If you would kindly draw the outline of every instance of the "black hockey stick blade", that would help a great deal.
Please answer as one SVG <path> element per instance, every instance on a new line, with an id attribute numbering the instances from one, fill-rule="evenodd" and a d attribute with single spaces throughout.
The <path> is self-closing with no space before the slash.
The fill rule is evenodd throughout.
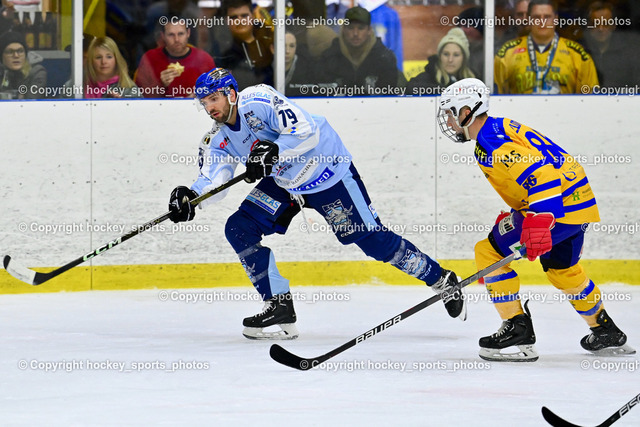
<path id="1" fill-rule="evenodd" d="M 17 262 L 8 255 L 3 256 L 3 266 L 8 273 L 17 279 L 29 284 L 36 286 L 41 284 L 67 271 L 76 266 L 105 252 L 113 247 L 118 245 L 166 220 L 170 218 L 170 212 L 166 213 L 140 226 L 135 228 L 130 232 L 117 238 L 70 262 L 50 272 L 46 273 L 36 272 Z M 225 190 L 246 178 L 246 173 L 242 173 L 216 188 L 192 200 L 191 203 L 194 207 L 206 199 Z"/>
<path id="2" fill-rule="evenodd" d="M 640 394 L 638 394 L 607 419 L 595 427 L 606 427 L 610 426 L 633 408 L 640 405 Z M 555 427 L 581 427 L 571 423 L 559 417 L 546 407 L 542 406 L 542 414 L 545 420 L 551 425 Z"/>
<path id="3" fill-rule="evenodd" d="M 543 406 L 541 410 L 544 418 L 549 424 L 555 427 L 581 427 L 571 423 L 561 418 L 555 414 L 550 410 L 547 407 Z"/>
<path id="4" fill-rule="evenodd" d="M 429 306 L 433 304 L 441 299 L 440 295 L 436 294 L 428 299 L 369 330 L 364 333 L 329 352 L 316 358 L 303 358 L 292 353 L 277 344 L 273 344 L 270 349 L 270 355 L 273 360 L 286 366 L 296 369 L 306 371 L 320 364 L 354 346 L 370 338 Z M 522 246 L 519 252 L 516 252 L 464 279 L 460 284 L 462 288 L 474 282 L 520 257 L 524 250 L 524 246 Z"/>

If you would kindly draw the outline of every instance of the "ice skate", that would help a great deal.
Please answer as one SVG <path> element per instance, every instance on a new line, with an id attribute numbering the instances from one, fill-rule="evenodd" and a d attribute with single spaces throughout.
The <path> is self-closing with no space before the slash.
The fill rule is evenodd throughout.
<path id="1" fill-rule="evenodd" d="M 481 348 L 479 354 L 482 359 L 493 361 L 522 362 L 532 362 L 538 360 L 538 355 L 534 345 L 536 340 L 527 301 L 524 306 L 525 314 L 518 315 L 504 321 L 498 331 L 492 335 L 480 338 L 479 343 Z M 517 351 L 508 351 L 504 353 L 501 351 L 510 347 L 517 347 Z"/>
<path id="2" fill-rule="evenodd" d="M 627 336 L 619 329 L 608 315 L 605 310 L 602 310 L 596 319 L 599 326 L 591 328 L 591 334 L 583 337 L 580 343 L 583 348 L 599 356 L 613 356 L 635 354 L 635 350 L 626 344 Z"/>
<path id="3" fill-rule="evenodd" d="M 463 295 L 456 276 L 451 270 L 442 269 L 441 278 L 430 287 L 438 294 L 441 295 L 441 298 L 449 315 L 453 318 L 458 318 L 465 322 L 467 315 L 466 302 Z"/>
<path id="4" fill-rule="evenodd" d="M 296 315 L 291 294 L 288 292 L 285 294 L 275 295 L 266 301 L 262 312 L 254 316 L 245 318 L 243 322 L 244 329 L 243 334 L 246 338 L 253 339 L 271 339 L 288 340 L 297 338 L 299 333 L 295 325 L 296 319 Z M 280 327 L 280 330 L 265 331 L 265 328 L 272 327 Z"/>

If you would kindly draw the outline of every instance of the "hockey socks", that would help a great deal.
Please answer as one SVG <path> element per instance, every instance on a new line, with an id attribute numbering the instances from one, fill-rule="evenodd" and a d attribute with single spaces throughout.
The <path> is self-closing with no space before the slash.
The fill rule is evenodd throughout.
<path id="1" fill-rule="evenodd" d="M 288 280 L 281 276 L 277 268 L 274 255 L 268 247 L 264 247 L 259 243 L 244 250 L 238 254 L 241 263 L 249 279 L 265 301 L 275 295 L 285 293 L 289 291 L 289 284 Z"/>
<path id="2" fill-rule="evenodd" d="M 409 241 L 402 239 L 398 249 L 389 263 L 404 272 L 424 282 L 440 295 L 449 315 L 454 318 L 459 318 L 464 321 L 466 318 L 466 303 L 464 299 L 455 273 L 441 268 L 439 264 L 418 249 Z"/>
<path id="3" fill-rule="evenodd" d="M 426 283 L 430 286 L 437 282 L 441 276 L 441 269 L 439 264 L 418 249 L 409 241 L 402 239 L 399 247 L 393 256 L 389 263 L 400 270 Z"/>

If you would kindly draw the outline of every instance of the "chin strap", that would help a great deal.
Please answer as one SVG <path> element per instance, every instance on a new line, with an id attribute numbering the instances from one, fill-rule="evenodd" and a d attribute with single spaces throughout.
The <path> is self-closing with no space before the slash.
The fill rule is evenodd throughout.
<path id="1" fill-rule="evenodd" d="M 460 124 L 461 129 L 462 128 L 465 138 L 467 138 L 467 141 L 471 139 L 469 134 L 468 127 L 474 122 L 475 118 L 474 113 L 481 107 L 483 103 L 480 100 L 474 107 L 470 112 Z"/>
<path id="2" fill-rule="evenodd" d="M 466 127 L 463 127 L 463 133 L 465 138 L 466 138 L 465 142 L 471 140 L 468 129 L 468 126 L 464 126 Z"/>
<path id="3" fill-rule="evenodd" d="M 469 132 L 469 127 L 473 122 L 475 120 L 471 120 L 471 123 L 466 123 L 470 120 L 466 120 L 472 115 L 468 115 L 463 121 L 463 125 L 460 125 L 463 134 L 457 133 L 458 142 L 466 142 L 471 140 L 471 138 Z"/>
<path id="4" fill-rule="evenodd" d="M 470 119 L 474 118 L 474 113 L 482 106 L 482 102 L 480 100 L 473 108 L 467 116 L 460 125 L 463 129 L 466 126 L 471 125 L 472 121 L 468 123 Z"/>
<path id="5" fill-rule="evenodd" d="M 230 90 L 229 93 L 227 96 L 227 98 L 229 102 L 230 107 L 230 111 L 228 116 L 225 122 L 227 122 L 231 119 L 234 107 L 236 106 L 237 100 L 236 98 L 236 102 L 232 102 L 230 98 Z"/>

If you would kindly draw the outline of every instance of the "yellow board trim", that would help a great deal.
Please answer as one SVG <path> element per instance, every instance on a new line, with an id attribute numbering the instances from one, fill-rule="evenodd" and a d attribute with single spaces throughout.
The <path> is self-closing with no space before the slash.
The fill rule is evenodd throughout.
<path id="1" fill-rule="evenodd" d="M 127 265 L 83 267 L 77 267 L 39 286 L 31 286 L 12 277 L 5 270 L 0 270 L 0 294 L 72 291 L 105 290 L 203 288 L 241 286 L 250 288 L 251 285 L 239 263 L 217 263 L 213 264 Z M 325 262 L 279 262 L 278 267 L 282 275 L 288 278 L 292 286 L 334 286 L 358 284 L 403 285 L 422 285 L 424 283 L 410 277 L 389 265 L 375 261 L 329 261 Z M 640 260 L 582 260 L 581 262 L 590 278 L 597 284 L 604 284 L 613 282 L 640 285 Z M 544 284 L 548 282 L 538 261 L 532 263 L 524 260 L 514 262 L 513 267 L 518 273 L 522 284 Z M 477 271 L 473 260 L 441 260 L 443 267 L 452 269 L 460 276 L 466 277 Z M 50 271 L 50 269 L 37 267 L 36 271 Z"/>

